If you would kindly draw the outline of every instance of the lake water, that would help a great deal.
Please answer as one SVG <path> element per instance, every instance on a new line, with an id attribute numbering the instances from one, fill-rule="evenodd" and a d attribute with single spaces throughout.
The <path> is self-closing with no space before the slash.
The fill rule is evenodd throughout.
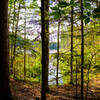
<path id="1" fill-rule="evenodd" d="M 56 63 L 57 59 L 55 59 L 52 57 L 49 61 L 49 76 L 48 77 L 49 81 L 49 85 L 56 85 L 56 74 L 57 70 L 56 72 L 56 66 L 53 65 L 54 60 Z M 59 70 L 59 75 L 58 73 L 59 80 L 59 84 L 63 84 L 61 72 L 60 74 L 60 68 Z M 57 53 L 57 50 L 50 50 L 50 53 L 49 51 L 50 55 L 54 53 Z"/>

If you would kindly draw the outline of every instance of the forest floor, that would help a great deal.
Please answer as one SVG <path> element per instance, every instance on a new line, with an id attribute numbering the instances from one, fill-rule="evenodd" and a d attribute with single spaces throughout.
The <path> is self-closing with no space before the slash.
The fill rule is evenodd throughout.
<path id="1" fill-rule="evenodd" d="M 11 78 L 10 83 L 12 95 L 14 99 L 15 100 L 39 100 L 41 99 L 37 99 L 35 98 L 40 98 L 41 94 L 41 87 L 39 83 L 34 83 L 26 82 L 18 80 L 17 81 L 12 79 Z M 69 85 L 65 85 L 63 86 L 59 86 L 58 88 L 55 86 L 50 86 L 50 89 L 47 95 L 47 100 L 80 100 L 79 97 L 80 99 L 80 88 L 78 85 L 78 97 L 79 98 L 75 99 L 76 97 L 76 87 L 74 86 Z M 88 99 L 84 99 L 87 100 L 100 100 L 100 78 L 96 78 L 98 79 L 94 79 L 89 82 L 92 84 L 89 84 Z M 86 98 L 86 88 L 84 91 L 85 96 Z"/>

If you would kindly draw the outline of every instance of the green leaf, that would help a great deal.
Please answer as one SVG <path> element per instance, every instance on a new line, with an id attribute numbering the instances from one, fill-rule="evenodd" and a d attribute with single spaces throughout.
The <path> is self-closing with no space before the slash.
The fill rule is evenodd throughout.
<path id="1" fill-rule="evenodd" d="M 96 8 L 93 10 L 93 13 L 100 13 L 100 7 Z"/>
<path id="2" fill-rule="evenodd" d="M 85 24 L 88 24 L 90 21 L 90 17 L 87 17 L 85 20 Z"/>
<path id="3" fill-rule="evenodd" d="M 61 10 L 58 12 L 62 15 L 65 14 L 65 10 Z"/>
<path id="4" fill-rule="evenodd" d="M 59 10 L 59 8 L 57 7 L 51 7 L 52 10 Z"/>
<path id="5" fill-rule="evenodd" d="M 54 16 L 54 19 L 59 19 L 61 16 L 62 15 L 58 12 L 53 12 L 49 14 L 51 15 L 49 16 Z"/>
<path id="6" fill-rule="evenodd" d="M 62 15 L 58 12 L 54 12 L 54 19 L 59 19 L 61 16 Z"/>
<path id="7" fill-rule="evenodd" d="M 82 19 L 83 20 L 87 18 L 87 15 L 83 15 L 82 17 L 81 15 L 79 19 Z"/>
<path id="8" fill-rule="evenodd" d="M 70 3 L 71 6 L 76 7 L 77 5 L 78 4 L 73 1 L 75 0 L 71 0 Z"/>
<path id="9" fill-rule="evenodd" d="M 89 2 L 85 2 L 84 5 L 85 8 L 87 9 L 91 8 L 91 4 Z"/>
<path id="10" fill-rule="evenodd" d="M 59 2 L 58 6 L 64 8 L 62 7 L 66 7 L 70 5 L 69 3 L 62 1 L 60 2 Z"/>
<path id="11" fill-rule="evenodd" d="M 86 15 L 91 16 L 91 13 L 89 12 L 86 13 L 88 14 Z"/>
<path id="12" fill-rule="evenodd" d="M 92 16 L 94 17 L 92 18 L 100 18 L 100 14 L 96 14 Z"/>
<path id="13" fill-rule="evenodd" d="M 96 8 L 93 10 L 93 18 L 100 18 L 100 7 Z"/>

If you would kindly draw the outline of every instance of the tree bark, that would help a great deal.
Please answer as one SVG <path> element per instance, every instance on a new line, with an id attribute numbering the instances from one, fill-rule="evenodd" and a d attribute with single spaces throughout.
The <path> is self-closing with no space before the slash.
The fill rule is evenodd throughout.
<path id="1" fill-rule="evenodd" d="M 58 72 L 59 70 L 59 39 L 60 27 L 60 19 L 58 22 L 58 30 L 57 43 L 57 68 L 56 72 L 57 70 L 56 75 L 56 85 L 58 88 L 59 82 Z"/>
<path id="2" fill-rule="evenodd" d="M 8 58 L 8 51 L 9 53 L 8 48 L 8 0 L 3 0 L 3 1 L 1 0 L 0 3 L 0 100 L 11 100 L 11 94 L 9 86 L 9 65 L 8 61 L 9 63 Z"/>
<path id="3" fill-rule="evenodd" d="M 16 42 L 18 29 L 19 16 L 20 10 L 20 0 L 19 1 L 18 14 L 17 18 L 17 22 L 15 28 L 14 41 L 14 48 L 13 57 L 13 61 L 15 61 L 16 57 Z M 16 77 L 16 69 L 14 64 L 13 68 L 14 66 L 14 80 Z"/>
<path id="4" fill-rule="evenodd" d="M 26 79 L 26 44 L 25 46 L 26 42 L 26 4 L 25 7 L 25 29 L 24 33 L 25 31 L 24 36 L 24 82 Z"/>
<path id="5" fill-rule="evenodd" d="M 11 38 L 11 60 L 10 67 L 11 71 L 10 69 L 10 74 L 13 74 L 13 47 L 14 47 L 13 43 L 13 39 L 12 40 Z M 15 7 L 16 1 L 14 1 L 14 11 L 13 20 L 12 33 L 13 35 L 14 31 L 15 23 L 15 16 L 16 18 L 15 13 Z M 13 36 L 12 34 L 12 38 L 14 37 Z"/>
<path id="6" fill-rule="evenodd" d="M 78 88 L 77 89 L 78 85 L 77 83 L 79 82 L 77 82 L 78 78 L 77 75 L 78 77 L 77 73 L 78 75 L 78 67 L 77 56 L 76 59 L 76 100 L 78 97 L 78 92 L 77 94 Z"/>
<path id="7" fill-rule="evenodd" d="M 70 80 L 70 84 L 74 85 L 73 84 L 73 6 L 71 6 L 71 61 L 70 65 L 71 73 Z"/>
<path id="8" fill-rule="evenodd" d="M 84 28 L 83 19 L 81 19 L 81 99 L 84 100 Z M 81 0 L 81 16 L 83 16 L 83 0 Z"/>
<path id="9" fill-rule="evenodd" d="M 46 100 L 46 94 L 48 90 L 48 72 L 49 58 L 49 50 L 48 46 L 49 42 L 49 0 L 41 0 L 41 31 L 42 45 L 42 85 L 41 96 L 41 100 Z"/>

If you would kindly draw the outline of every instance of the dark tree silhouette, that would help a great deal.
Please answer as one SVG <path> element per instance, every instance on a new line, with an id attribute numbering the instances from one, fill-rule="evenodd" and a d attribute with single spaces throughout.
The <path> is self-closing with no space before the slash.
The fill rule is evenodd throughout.
<path id="1" fill-rule="evenodd" d="M 74 24 L 73 20 L 73 16 L 74 10 L 73 6 L 71 6 L 71 61 L 70 66 L 71 70 L 70 83 L 71 84 L 73 85 L 73 22 Z"/>
<path id="2" fill-rule="evenodd" d="M 60 27 L 60 20 L 59 18 L 58 25 L 58 29 L 57 42 L 57 67 L 56 80 L 56 85 L 58 88 L 59 84 L 59 79 L 58 75 L 59 65 L 59 39 Z"/>
<path id="3" fill-rule="evenodd" d="M 81 42 L 82 40 L 81 45 L 81 99 L 84 100 L 84 91 L 83 93 L 84 89 L 84 71 L 83 73 L 84 65 L 84 28 L 83 19 L 81 19 Z M 83 0 L 81 0 L 81 16 L 83 16 Z"/>
<path id="4" fill-rule="evenodd" d="M 11 95 L 9 85 L 9 71 L 8 56 L 8 0 L 3 0 L 3 1 L 1 0 L 0 3 L 0 100 L 11 100 Z"/>
<path id="5" fill-rule="evenodd" d="M 41 26 L 42 32 L 41 30 L 42 34 L 41 32 L 42 44 L 42 89 L 41 93 L 42 91 L 41 100 L 46 100 L 46 93 L 48 90 L 48 72 L 49 58 L 49 50 L 48 46 L 49 42 L 49 0 L 41 0 Z"/>

